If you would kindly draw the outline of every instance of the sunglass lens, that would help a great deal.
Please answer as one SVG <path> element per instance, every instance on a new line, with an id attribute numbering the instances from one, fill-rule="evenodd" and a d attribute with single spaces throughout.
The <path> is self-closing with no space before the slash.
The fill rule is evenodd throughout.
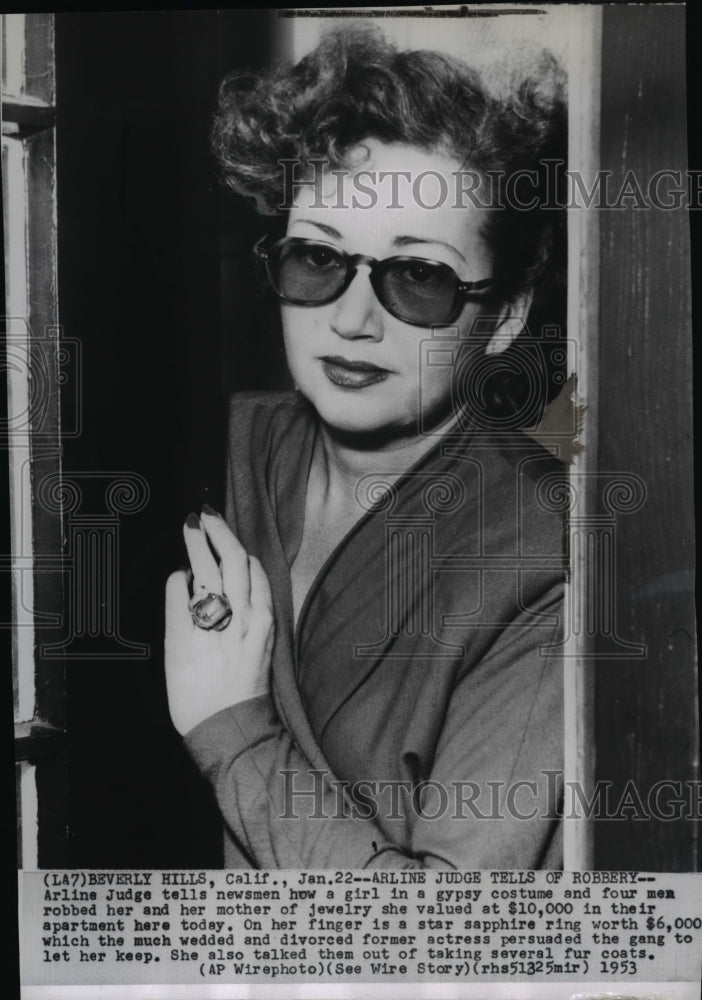
<path id="1" fill-rule="evenodd" d="M 380 279 L 383 303 L 393 314 L 413 324 L 429 326 L 449 321 L 454 308 L 457 280 L 450 268 L 419 260 L 415 261 L 397 261 L 385 268 Z"/>
<path id="2" fill-rule="evenodd" d="M 343 257 L 331 248 L 320 244 L 290 242 L 281 244 L 273 261 L 273 279 L 278 292 L 285 298 L 291 301 L 308 304 L 321 303 L 331 300 L 338 292 L 346 280 L 346 264 Z"/>

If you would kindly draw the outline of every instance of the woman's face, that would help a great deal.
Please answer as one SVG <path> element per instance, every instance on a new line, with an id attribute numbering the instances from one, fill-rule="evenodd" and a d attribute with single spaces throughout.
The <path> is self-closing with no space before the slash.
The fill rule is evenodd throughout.
<path id="1" fill-rule="evenodd" d="M 289 368 L 297 386 L 329 427 L 347 433 L 372 434 L 390 438 L 412 435 L 451 417 L 451 388 L 455 365 L 423 362 L 422 343 L 433 337 L 431 326 L 414 326 L 393 316 L 381 304 L 371 287 L 369 266 L 360 264 L 351 284 L 337 300 L 316 307 L 282 303 L 282 325 Z M 321 184 L 299 188 L 289 215 L 287 235 L 331 244 L 350 254 L 362 254 L 379 260 L 398 255 L 430 259 L 449 265 L 462 281 L 478 281 L 492 277 L 492 258 L 482 235 L 485 211 L 470 203 L 457 207 L 455 172 L 462 164 L 452 157 L 398 144 L 386 144 L 370 139 L 358 151 L 359 171 L 324 175 Z M 486 307 L 479 302 L 467 302 L 452 325 L 463 339 Z M 372 189 L 373 195 L 363 194 L 361 185 Z"/>

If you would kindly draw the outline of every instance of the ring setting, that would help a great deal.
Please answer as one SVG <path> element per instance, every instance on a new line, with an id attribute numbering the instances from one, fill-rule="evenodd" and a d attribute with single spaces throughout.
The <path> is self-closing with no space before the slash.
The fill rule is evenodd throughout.
<path id="1" fill-rule="evenodd" d="M 232 618 L 232 612 L 230 603 L 226 595 L 209 592 L 201 597 L 193 597 L 189 604 L 193 622 L 198 627 L 204 630 L 222 631 L 228 626 Z"/>

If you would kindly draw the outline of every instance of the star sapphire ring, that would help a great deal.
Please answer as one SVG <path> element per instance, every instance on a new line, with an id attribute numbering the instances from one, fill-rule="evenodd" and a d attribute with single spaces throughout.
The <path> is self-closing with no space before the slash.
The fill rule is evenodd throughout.
<path id="1" fill-rule="evenodd" d="M 232 618 L 232 612 L 230 603 L 226 595 L 217 594 L 210 592 L 201 597 L 193 597 L 190 602 L 190 609 L 194 624 L 204 630 L 211 630 L 222 631 L 228 626 Z"/>

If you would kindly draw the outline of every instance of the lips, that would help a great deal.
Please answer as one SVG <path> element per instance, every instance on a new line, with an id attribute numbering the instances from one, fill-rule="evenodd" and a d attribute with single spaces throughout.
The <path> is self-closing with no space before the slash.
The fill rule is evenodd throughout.
<path id="1" fill-rule="evenodd" d="M 338 356 L 325 356 L 320 358 L 327 378 L 334 384 L 342 388 L 355 389 L 363 388 L 385 380 L 391 374 L 388 370 L 366 361 L 354 361 Z"/>

